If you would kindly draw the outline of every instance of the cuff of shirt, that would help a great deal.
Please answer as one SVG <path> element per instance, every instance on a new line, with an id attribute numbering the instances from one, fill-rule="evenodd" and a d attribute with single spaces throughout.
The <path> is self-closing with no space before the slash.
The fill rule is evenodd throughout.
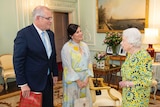
<path id="1" fill-rule="evenodd" d="M 27 82 L 26 84 L 20 85 L 18 85 L 18 87 L 22 87 L 28 85 Z"/>

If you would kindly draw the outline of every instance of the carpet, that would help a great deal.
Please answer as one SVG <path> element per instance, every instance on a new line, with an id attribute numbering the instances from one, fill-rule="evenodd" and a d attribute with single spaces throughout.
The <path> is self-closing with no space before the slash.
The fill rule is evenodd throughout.
<path id="1" fill-rule="evenodd" d="M 18 107 L 20 96 L 20 91 L 17 91 L 15 92 L 3 95 L 0 96 L 0 107 Z M 63 94 L 62 96 L 63 92 L 62 93 L 63 90 L 62 85 L 62 81 L 58 81 L 58 83 L 53 87 L 54 89 L 54 107 L 61 107 L 62 103 L 62 102 Z"/>
<path id="2" fill-rule="evenodd" d="M 15 91 L 17 92 L 9 93 L 11 94 L 1 95 L 0 98 L 0 107 L 18 107 L 18 106 L 20 91 Z M 54 89 L 54 107 L 63 107 L 61 106 L 62 104 L 62 100 L 63 96 L 62 92 L 63 93 L 62 81 L 58 81 L 58 83 L 53 87 Z M 153 95 L 151 95 L 151 97 L 149 107 L 160 107 L 160 96 L 156 96 L 157 100 L 155 102 L 153 99 Z M 121 92 L 120 89 L 119 91 Z"/>
<path id="3" fill-rule="evenodd" d="M 58 81 L 58 82 L 54 87 L 54 107 L 61 107 L 62 103 L 63 94 L 62 81 Z"/>
<path id="4" fill-rule="evenodd" d="M 20 91 L 18 91 L 4 95 L 1 95 L 0 98 L 0 107 L 18 107 L 19 97 Z"/>

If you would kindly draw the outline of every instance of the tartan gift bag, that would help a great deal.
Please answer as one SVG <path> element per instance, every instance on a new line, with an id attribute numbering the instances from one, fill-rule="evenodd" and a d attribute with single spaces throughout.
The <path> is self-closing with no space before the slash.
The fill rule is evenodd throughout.
<path id="1" fill-rule="evenodd" d="M 22 93 L 21 91 L 20 98 L 19 107 L 42 107 L 42 93 L 32 92 L 30 92 L 30 96 L 26 98 L 25 99 L 22 95 Z"/>

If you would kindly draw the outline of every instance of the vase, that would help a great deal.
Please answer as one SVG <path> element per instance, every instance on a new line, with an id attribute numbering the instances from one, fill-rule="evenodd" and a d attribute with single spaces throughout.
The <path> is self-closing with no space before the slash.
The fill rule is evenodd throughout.
<path id="1" fill-rule="evenodd" d="M 110 64 L 110 57 L 111 56 L 107 55 L 105 61 L 105 66 L 109 66 Z"/>
<path id="2" fill-rule="evenodd" d="M 96 66 L 96 68 L 100 69 L 104 69 L 105 67 L 105 60 L 99 60 L 101 61 L 97 61 Z"/>
<path id="3" fill-rule="evenodd" d="M 113 55 L 117 55 L 117 46 L 112 46 L 112 49 Z"/>

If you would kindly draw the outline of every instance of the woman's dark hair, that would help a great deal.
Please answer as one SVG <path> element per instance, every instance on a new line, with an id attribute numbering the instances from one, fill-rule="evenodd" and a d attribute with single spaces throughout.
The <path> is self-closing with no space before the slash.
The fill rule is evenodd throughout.
<path id="1" fill-rule="evenodd" d="M 79 26 L 80 25 L 74 24 L 69 24 L 67 29 L 68 35 L 68 39 L 71 39 L 71 37 L 77 30 Z"/>

